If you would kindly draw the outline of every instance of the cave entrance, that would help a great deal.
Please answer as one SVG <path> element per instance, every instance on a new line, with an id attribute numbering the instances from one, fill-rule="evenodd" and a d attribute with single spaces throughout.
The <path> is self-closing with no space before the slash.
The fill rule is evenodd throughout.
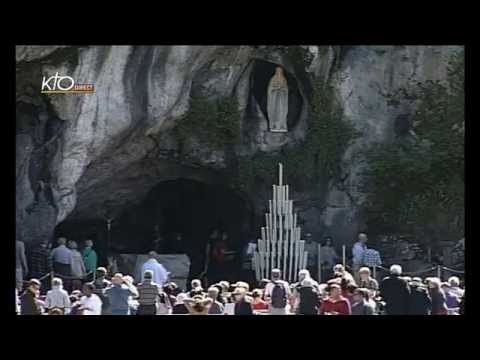
<path id="1" fill-rule="evenodd" d="M 78 239 L 82 241 L 88 236 L 94 240 L 100 257 L 105 265 L 107 246 L 109 253 L 136 254 L 145 254 L 154 249 L 159 253 L 168 254 L 183 253 L 190 257 L 190 275 L 194 277 L 201 273 L 204 267 L 206 245 L 213 228 L 228 234 L 227 246 L 229 251 L 235 251 L 236 255 L 226 280 L 234 280 L 239 277 L 242 266 L 242 254 L 245 247 L 254 235 L 254 217 L 253 210 L 247 201 L 230 189 L 219 184 L 207 184 L 199 181 L 187 179 L 177 179 L 158 183 L 153 187 L 141 202 L 124 209 L 119 214 L 112 222 L 109 237 L 105 220 L 85 222 L 65 222 L 57 227 L 57 236 L 64 235 L 71 239 Z"/>

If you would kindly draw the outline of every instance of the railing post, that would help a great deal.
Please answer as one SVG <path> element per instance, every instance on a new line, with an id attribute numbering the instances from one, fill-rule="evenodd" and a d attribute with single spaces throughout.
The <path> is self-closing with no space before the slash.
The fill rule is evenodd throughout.
<path id="1" fill-rule="evenodd" d="M 318 273 L 318 281 L 319 285 L 321 282 L 321 278 L 322 274 L 321 275 L 322 270 L 321 257 L 321 245 L 322 244 L 318 243 L 318 253 L 317 257 Z"/>

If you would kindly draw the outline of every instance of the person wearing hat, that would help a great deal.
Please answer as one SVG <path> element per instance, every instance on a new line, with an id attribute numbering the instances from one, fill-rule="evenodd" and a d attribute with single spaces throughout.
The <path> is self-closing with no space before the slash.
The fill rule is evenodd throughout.
<path id="1" fill-rule="evenodd" d="M 247 290 L 243 287 L 236 287 L 233 292 L 232 295 L 234 303 L 234 315 L 253 315 L 253 311 L 251 302 L 246 299 Z"/>
<path id="2" fill-rule="evenodd" d="M 241 281 L 237 281 L 236 283 L 231 286 L 234 288 L 240 287 L 245 289 L 247 293 L 249 290 L 249 284 L 245 282 Z"/>
<path id="3" fill-rule="evenodd" d="M 28 286 L 23 293 L 20 298 L 21 310 L 20 308 L 21 315 L 41 315 L 42 311 L 38 297 L 40 291 L 41 285 L 40 281 L 36 279 L 31 279 Z"/>
<path id="4" fill-rule="evenodd" d="M 354 290 L 353 298 L 352 311 L 352 315 L 375 315 L 375 309 L 370 302 L 369 293 L 370 293 L 369 289 L 365 288 L 358 288 Z"/>
<path id="5" fill-rule="evenodd" d="M 305 277 L 301 282 L 299 287 L 295 290 L 298 292 L 298 305 L 296 308 L 296 313 L 300 315 L 317 315 L 319 307 L 319 300 L 318 285 L 313 279 L 309 277 Z"/>
<path id="6" fill-rule="evenodd" d="M 175 315 L 185 314 L 189 314 L 189 311 L 184 302 L 184 300 L 188 298 L 188 295 L 185 293 L 181 293 L 177 295 L 176 301 L 172 309 L 172 314 Z"/>
<path id="7" fill-rule="evenodd" d="M 288 303 L 291 297 L 290 288 L 288 282 L 281 279 L 281 269 L 272 269 L 271 274 L 271 281 L 266 285 L 265 290 L 265 299 L 269 302 L 270 315 L 287 315 L 290 307 Z"/>
<path id="8" fill-rule="evenodd" d="M 294 309 L 295 313 L 298 313 L 298 310 L 300 302 L 300 289 L 303 287 L 302 282 L 306 279 L 312 280 L 311 281 L 313 289 L 318 292 L 318 284 L 310 275 L 310 274 L 309 270 L 305 269 L 301 269 L 298 274 L 298 282 L 291 285 L 292 293 L 294 301 Z"/>
<path id="9" fill-rule="evenodd" d="M 224 307 L 221 302 L 218 301 L 219 291 L 217 287 L 212 286 L 208 288 L 208 292 L 207 297 L 213 300 L 209 310 L 208 314 L 223 314 L 224 312 Z"/>
<path id="10" fill-rule="evenodd" d="M 224 300 L 220 301 L 223 302 L 223 306 L 224 305 L 229 302 L 230 296 L 231 298 L 230 287 L 230 283 L 227 281 L 221 281 L 217 284 L 221 287 L 220 297 Z"/>
<path id="11" fill-rule="evenodd" d="M 341 277 L 345 279 L 349 282 L 351 282 L 355 283 L 354 277 L 353 277 L 351 273 L 348 272 L 342 264 L 336 264 L 333 269 L 335 275 L 336 274 L 341 274 Z"/>
<path id="12" fill-rule="evenodd" d="M 187 298 L 183 300 L 183 302 L 188 310 L 190 315 L 208 315 L 209 309 L 212 303 L 212 301 L 210 298 L 206 298 L 200 295 L 197 295 L 192 298 Z"/>
<path id="13" fill-rule="evenodd" d="M 191 289 L 189 294 L 190 296 L 190 298 L 192 298 L 197 295 L 204 296 L 204 290 L 201 283 L 201 280 L 197 279 L 193 279 L 191 282 Z"/>

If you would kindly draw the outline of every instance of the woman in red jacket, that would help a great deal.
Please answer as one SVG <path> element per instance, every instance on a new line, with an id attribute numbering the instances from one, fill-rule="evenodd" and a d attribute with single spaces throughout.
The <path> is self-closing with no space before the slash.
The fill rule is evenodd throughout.
<path id="1" fill-rule="evenodd" d="M 331 284 L 328 298 L 323 301 L 319 311 L 321 315 L 351 315 L 351 307 L 349 302 L 346 298 L 341 295 L 341 287 L 337 284 Z"/>

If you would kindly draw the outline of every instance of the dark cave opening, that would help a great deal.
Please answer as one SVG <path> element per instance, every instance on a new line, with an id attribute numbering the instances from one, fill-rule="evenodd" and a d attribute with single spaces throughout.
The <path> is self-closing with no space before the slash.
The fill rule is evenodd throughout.
<path id="1" fill-rule="evenodd" d="M 228 250 L 237 252 L 236 270 L 240 271 L 242 250 L 255 234 L 253 210 L 248 202 L 232 190 L 219 184 L 212 185 L 189 179 L 178 179 L 161 182 L 153 187 L 141 202 L 124 209 L 111 223 L 110 234 L 107 230 L 107 223 L 105 219 L 82 221 L 66 220 L 57 226 L 55 236 L 63 236 L 76 241 L 82 246 L 87 237 L 93 240 L 99 256 L 99 264 L 107 265 L 107 254 L 145 254 L 153 249 L 165 254 L 184 253 L 190 257 L 192 275 L 200 273 L 204 266 L 206 246 L 213 228 L 228 234 Z M 178 233 L 182 235 L 181 241 L 176 241 Z M 160 236 L 162 240 L 158 243 L 155 242 Z"/>
<path id="2" fill-rule="evenodd" d="M 274 74 L 276 67 L 281 65 L 258 59 L 256 59 L 254 63 L 252 74 L 251 87 L 254 99 L 258 103 L 261 110 L 265 117 L 268 119 L 267 106 L 267 101 L 268 87 L 270 80 Z M 288 87 L 288 104 L 287 125 L 290 130 L 296 125 L 299 120 L 303 105 L 304 102 L 298 87 L 297 81 L 293 75 L 284 69 L 284 73 L 287 79 Z M 251 103 L 249 107 L 251 110 Z"/>

